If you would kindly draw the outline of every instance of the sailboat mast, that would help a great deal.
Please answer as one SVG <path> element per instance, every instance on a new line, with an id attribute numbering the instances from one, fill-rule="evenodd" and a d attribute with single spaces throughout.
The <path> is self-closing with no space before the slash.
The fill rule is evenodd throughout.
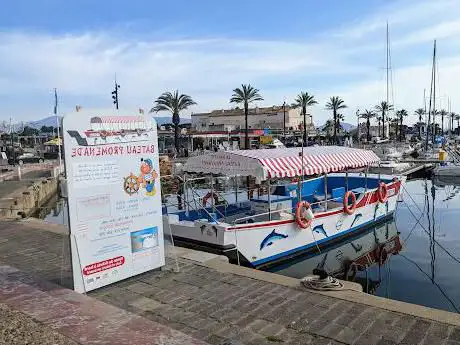
<path id="1" fill-rule="evenodd" d="M 386 27 L 386 100 L 387 106 L 389 109 L 389 62 L 390 58 L 389 53 L 389 25 L 387 20 Z M 384 132 L 383 137 L 386 138 L 386 134 L 387 134 L 385 123 L 383 123 L 383 130 Z M 388 114 L 389 110 L 388 108 L 387 110 L 387 123 L 388 121 Z"/>
<path id="2" fill-rule="evenodd" d="M 435 125 L 436 123 L 435 119 L 436 113 L 436 64 L 436 40 L 434 40 L 433 62 L 433 136 L 432 140 L 433 144 L 435 143 L 436 129 Z"/>
<path id="3" fill-rule="evenodd" d="M 430 97 L 429 101 L 428 118 L 426 136 L 425 147 L 425 151 L 428 151 L 428 146 L 429 134 L 430 132 L 429 127 L 431 123 L 432 103 L 433 87 L 435 74 L 434 73 L 435 67 L 436 47 L 436 40 L 434 40 L 433 58 L 432 69 L 432 73 L 430 87 Z M 434 123 L 433 121 L 433 126 L 431 126 L 431 131 L 433 131 Z M 433 135 L 433 143 L 434 141 L 434 133 Z"/>

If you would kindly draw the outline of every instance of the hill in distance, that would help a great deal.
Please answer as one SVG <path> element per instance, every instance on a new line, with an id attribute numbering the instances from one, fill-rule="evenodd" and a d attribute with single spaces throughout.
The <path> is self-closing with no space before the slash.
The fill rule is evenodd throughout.
<path id="1" fill-rule="evenodd" d="M 57 122 L 57 118 L 62 119 L 62 117 L 56 116 L 51 116 L 35 121 L 31 121 L 25 124 L 25 125 L 36 129 L 40 129 L 43 126 L 47 126 L 47 127 L 51 126 L 56 127 Z M 164 117 L 158 116 L 153 116 L 156 121 L 158 125 L 162 125 L 170 123 L 172 123 L 172 118 L 169 116 L 162 116 Z M 181 118 L 181 124 L 186 124 L 191 123 L 191 119 L 189 118 Z"/>

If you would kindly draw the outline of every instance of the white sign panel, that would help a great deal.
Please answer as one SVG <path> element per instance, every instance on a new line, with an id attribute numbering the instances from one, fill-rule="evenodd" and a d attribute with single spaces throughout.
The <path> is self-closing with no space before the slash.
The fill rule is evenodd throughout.
<path id="1" fill-rule="evenodd" d="M 124 116 L 103 114 L 85 111 L 67 115 L 63 121 L 63 129 L 69 209 L 74 289 L 79 292 L 86 292 L 130 277 L 164 265 L 165 261 L 164 252 L 157 130 L 155 122 L 149 117 L 128 115 Z"/>

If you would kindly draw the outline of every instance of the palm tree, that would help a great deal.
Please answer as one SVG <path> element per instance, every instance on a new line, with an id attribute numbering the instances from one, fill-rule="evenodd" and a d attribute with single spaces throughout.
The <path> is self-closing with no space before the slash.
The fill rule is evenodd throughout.
<path id="1" fill-rule="evenodd" d="M 441 116 L 441 135 L 445 134 L 444 133 L 444 116 L 445 118 L 448 114 L 448 112 L 444 109 L 443 109 L 439 111 L 439 115 Z"/>
<path id="2" fill-rule="evenodd" d="M 327 120 L 323 128 L 323 131 L 326 132 L 326 136 L 329 137 L 330 134 L 329 134 L 335 127 L 333 121 L 329 119 L 330 120 Z"/>
<path id="3" fill-rule="evenodd" d="M 457 115 L 456 113 L 452 112 L 451 112 L 449 116 L 450 118 L 450 123 L 451 133 L 454 132 L 454 121 Z"/>
<path id="4" fill-rule="evenodd" d="M 343 123 L 344 119 L 344 115 L 340 113 L 337 114 L 337 119 L 335 120 L 337 120 L 336 124 L 337 128 L 337 131 L 340 135 L 340 132 L 342 128 L 341 123 L 340 125 L 341 120 Z"/>
<path id="5" fill-rule="evenodd" d="M 395 137 L 397 140 L 398 136 L 398 129 L 399 119 L 397 117 L 393 118 L 391 118 L 387 117 L 387 123 L 389 123 L 390 128 L 390 130 L 392 126 L 394 129 Z"/>
<path id="6" fill-rule="evenodd" d="M 249 84 L 242 84 L 240 88 L 233 89 L 233 93 L 230 100 L 230 103 L 243 104 L 244 108 L 245 120 L 245 149 L 250 149 L 248 133 L 248 120 L 249 104 L 253 102 L 263 100 L 263 97 L 259 94 L 259 90 L 255 88 Z"/>
<path id="7" fill-rule="evenodd" d="M 385 115 L 388 114 L 389 111 L 393 110 L 393 105 L 389 104 L 385 101 L 382 101 L 381 103 L 375 106 L 376 111 L 380 112 L 381 114 L 382 119 L 383 133 L 382 137 L 385 138 L 386 138 L 385 123 Z"/>
<path id="8" fill-rule="evenodd" d="M 378 125 L 378 135 L 380 138 L 381 134 L 380 127 L 382 118 L 381 116 L 377 116 L 376 119 L 377 117 Z"/>
<path id="9" fill-rule="evenodd" d="M 343 109 L 347 107 L 344 102 L 340 97 L 336 96 L 332 96 L 328 102 L 326 104 L 326 109 L 334 111 L 333 112 L 334 132 L 334 142 L 337 143 L 337 114 L 339 109 Z"/>
<path id="10" fill-rule="evenodd" d="M 422 133 L 421 135 L 422 123 L 422 116 L 425 115 L 425 110 L 422 108 L 417 108 L 419 109 L 415 110 L 415 114 L 418 115 L 418 123 L 419 137 L 421 140 Z"/>
<path id="11" fill-rule="evenodd" d="M 297 108 L 301 108 L 302 109 L 303 121 L 303 142 L 305 143 L 307 142 L 306 115 L 307 107 L 314 106 L 312 105 L 317 104 L 317 101 L 315 100 L 313 95 L 308 94 L 308 92 L 300 92 L 297 96 L 294 103 L 290 106 L 295 109 Z"/>
<path id="12" fill-rule="evenodd" d="M 460 124 L 460 115 L 456 114 L 455 117 L 456 122 L 457 120 L 457 134 L 460 134 L 460 128 L 459 130 Z"/>
<path id="13" fill-rule="evenodd" d="M 400 109 L 402 110 L 397 111 L 396 116 L 398 117 L 395 119 L 399 120 L 399 137 L 400 141 L 402 141 L 403 131 L 403 121 L 404 117 L 407 117 L 408 115 L 407 111 L 404 109 Z"/>
<path id="14" fill-rule="evenodd" d="M 179 150 L 179 132 L 180 116 L 180 112 L 187 109 L 189 107 L 196 104 L 190 96 L 185 94 L 179 94 L 178 89 L 173 93 L 169 92 L 165 92 L 160 95 L 155 101 L 155 106 L 149 111 L 151 112 L 168 111 L 172 113 L 172 121 L 174 125 L 174 139 L 176 152 L 180 151 Z"/>
<path id="15" fill-rule="evenodd" d="M 360 114 L 360 118 L 366 119 L 367 136 L 367 140 L 369 143 L 371 139 L 370 134 L 370 119 L 374 118 L 375 117 L 375 113 L 371 110 L 367 110 L 367 109 L 363 112 L 365 113 Z"/>

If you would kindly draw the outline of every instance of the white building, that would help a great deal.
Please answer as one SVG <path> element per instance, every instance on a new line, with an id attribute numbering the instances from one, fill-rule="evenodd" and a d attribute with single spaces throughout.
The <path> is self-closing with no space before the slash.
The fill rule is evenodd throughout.
<path id="1" fill-rule="evenodd" d="M 294 109 L 287 105 L 284 110 L 282 106 L 274 106 L 270 107 L 256 108 L 249 109 L 248 120 L 248 125 L 249 129 L 264 129 L 266 128 L 283 130 L 283 120 L 285 115 L 286 127 L 287 130 L 298 130 L 303 128 L 303 117 L 301 114 L 301 109 Z M 209 113 L 197 113 L 191 115 L 192 123 L 192 128 L 199 132 L 218 131 L 231 131 L 245 129 L 245 122 L 244 109 L 235 108 L 227 110 L 214 110 Z M 306 121 L 308 130 L 314 129 L 311 115 L 307 114 Z"/>

